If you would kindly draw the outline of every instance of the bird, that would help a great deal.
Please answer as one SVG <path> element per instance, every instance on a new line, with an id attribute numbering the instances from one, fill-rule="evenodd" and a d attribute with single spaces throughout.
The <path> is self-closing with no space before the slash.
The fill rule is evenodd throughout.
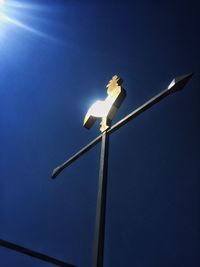
<path id="1" fill-rule="evenodd" d="M 84 119 L 83 126 L 88 129 L 90 129 L 99 117 L 101 119 L 100 126 L 100 131 L 103 132 L 108 129 L 111 125 L 113 119 L 117 111 L 126 97 L 126 93 L 125 89 L 121 86 L 123 82 L 122 78 L 116 75 L 114 75 L 106 87 L 107 89 L 107 97 L 103 100 L 98 100 L 94 103 L 92 105 L 88 110 L 86 114 Z"/>

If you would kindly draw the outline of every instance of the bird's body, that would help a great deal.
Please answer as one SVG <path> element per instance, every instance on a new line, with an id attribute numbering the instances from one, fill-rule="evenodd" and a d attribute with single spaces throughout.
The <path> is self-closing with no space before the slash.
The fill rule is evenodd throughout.
<path id="1" fill-rule="evenodd" d="M 85 117 L 84 122 L 84 127 L 88 128 L 88 129 L 92 127 L 92 126 L 95 122 L 97 118 L 101 118 L 101 129 L 100 127 L 101 132 L 102 132 L 109 128 L 112 120 L 116 113 L 119 107 L 123 101 L 126 95 L 126 94 L 125 90 L 121 87 L 122 81 L 122 79 L 115 75 L 112 79 L 107 86 L 108 89 L 107 92 L 108 95 L 104 101 L 100 100 L 96 101 L 89 109 Z"/>

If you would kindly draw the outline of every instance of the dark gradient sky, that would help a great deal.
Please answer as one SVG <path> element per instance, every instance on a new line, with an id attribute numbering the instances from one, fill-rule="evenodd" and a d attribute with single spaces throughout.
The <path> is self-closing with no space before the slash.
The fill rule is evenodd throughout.
<path id="1" fill-rule="evenodd" d="M 105 267 L 200 267 L 199 205 L 200 143 L 199 111 L 200 91 L 200 50 L 199 11 L 198 1 L 171 0 L 167 1 L 145 0 L 128 2 L 124 1 L 52 1 L 22 1 L 17 2 L 33 6 L 9 7 L 6 15 L 21 21 L 22 25 L 0 23 L 0 174 L 0 238 L 83 267 L 91 267 L 93 237 L 96 203 L 100 146 L 98 145 L 70 167 L 56 180 L 50 180 L 52 169 L 61 163 L 99 134 L 98 125 L 89 131 L 82 127 L 83 118 L 88 108 L 94 100 L 104 98 L 106 94 L 105 85 L 115 73 L 124 78 L 124 87 L 127 91 L 127 97 L 116 117 L 114 123 L 166 87 L 172 78 L 190 72 L 196 73 L 182 92 L 170 96 L 112 135 L 110 146 L 105 255 Z M 0 247 L 0 267 L 35 267 L 52 266 L 5 249 Z"/>

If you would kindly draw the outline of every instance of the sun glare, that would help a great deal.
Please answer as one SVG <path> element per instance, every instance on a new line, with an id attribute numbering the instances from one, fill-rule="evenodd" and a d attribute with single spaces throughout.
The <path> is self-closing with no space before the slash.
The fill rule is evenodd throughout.
<path id="1" fill-rule="evenodd" d="M 0 0 L 0 5 L 3 5 L 5 2 L 5 0 Z"/>
<path id="2" fill-rule="evenodd" d="M 3 22 L 5 15 L 4 16 L 5 10 L 5 0 L 0 0 L 0 24 Z"/>
<path id="3" fill-rule="evenodd" d="M 15 31 L 18 29 L 17 28 L 36 35 L 47 38 L 48 35 L 44 33 L 37 29 L 39 26 L 37 22 L 41 17 L 41 12 L 45 12 L 45 7 L 41 5 L 41 6 L 37 4 L 31 4 L 25 1 L 17 0 L 19 1 L 13 0 L 0 0 L 0 38 L 1 40 L 4 35 L 4 37 L 9 35 L 9 31 L 10 29 Z M 39 11 L 37 15 L 37 10 Z"/>

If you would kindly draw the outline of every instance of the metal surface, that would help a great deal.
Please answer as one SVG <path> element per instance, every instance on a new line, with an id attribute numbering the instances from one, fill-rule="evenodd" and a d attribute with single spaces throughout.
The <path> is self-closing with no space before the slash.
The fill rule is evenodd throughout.
<path id="1" fill-rule="evenodd" d="M 115 132 L 117 130 L 142 113 L 157 103 L 170 94 L 178 91 L 182 89 L 191 78 L 193 74 L 188 74 L 180 77 L 174 78 L 171 82 L 167 88 L 160 93 L 155 96 L 135 110 L 126 116 L 121 120 L 111 127 L 108 132 L 111 133 Z"/>
<path id="2" fill-rule="evenodd" d="M 98 191 L 97 201 L 96 218 L 95 230 L 93 258 L 93 262 L 92 266 L 95 267 L 102 267 L 103 265 L 104 246 L 105 230 L 106 205 L 107 185 L 108 162 L 109 144 L 109 134 L 105 131 L 102 135 L 101 153 L 100 158 L 99 180 Z"/>
<path id="3" fill-rule="evenodd" d="M 70 158 L 62 164 L 53 170 L 52 175 L 52 177 L 53 179 L 57 177 L 64 169 L 70 165 L 82 155 L 84 154 L 97 144 L 101 139 L 102 135 L 100 135 L 93 140 L 87 145 L 80 150 L 80 151 L 75 154 Z"/>
<path id="4" fill-rule="evenodd" d="M 142 105 L 126 116 L 121 120 L 115 124 L 109 129 L 107 131 L 108 135 L 114 132 L 120 128 L 131 120 L 135 118 L 142 113 L 157 103 L 170 94 L 177 91 L 182 89 L 191 78 L 193 74 L 191 72 L 190 74 L 184 75 L 173 79 L 172 81 L 167 88 Z M 52 177 L 52 178 L 56 178 L 56 176 L 60 173 L 67 167 L 70 165 L 81 156 L 84 154 L 97 144 L 101 139 L 102 135 L 100 135 L 97 137 L 87 145 L 69 159 L 59 166 L 53 170 Z"/>
<path id="5" fill-rule="evenodd" d="M 107 86 L 107 95 L 108 95 L 104 101 L 100 101 L 100 100 L 96 101 L 89 109 L 84 119 L 84 121 L 83 126 L 88 129 L 90 129 L 98 118 L 101 118 L 101 124 L 100 131 L 103 132 L 108 129 L 111 125 L 112 120 L 116 114 L 117 111 L 121 105 L 126 96 L 126 92 L 124 88 L 122 88 L 121 84 L 124 83 L 122 79 L 116 75 L 112 77 Z"/>
<path id="6" fill-rule="evenodd" d="M 0 239 L 0 246 L 4 247 L 8 249 L 10 249 L 23 254 L 33 257 L 46 262 L 62 267 L 77 267 L 74 265 L 72 265 L 56 259 L 48 256 L 44 254 L 40 253 L 34 251 L 21 246 L 15 244 L 4 240 Z"/>

